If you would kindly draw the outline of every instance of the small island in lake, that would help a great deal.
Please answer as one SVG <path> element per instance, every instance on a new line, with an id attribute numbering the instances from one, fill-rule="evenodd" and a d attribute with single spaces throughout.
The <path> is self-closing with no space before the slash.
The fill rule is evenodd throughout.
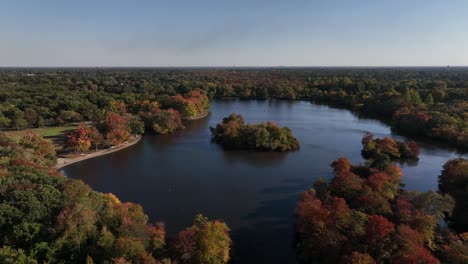
<path id="1" fill-rule="evenodd" d="M 419 148 L 417 144 L 413 141 L 407 141 L 405 142 L 396 140 L 389 137 L 379 138 L 374 138 L 374 134 L 368 133 L 363 136 L 362 142 L 363 148 L 361 152 L 364 157 L 368 159 L 377 159 L 400 160 L 402 161 L 407 160 L 418 160 L 419 152 Z"/>
<path id="2" fill-rule="evenodd" d="M 273 122 L 269 122 L 258 124 L 249 124 L 245 123 L 244 118 L 240 115 L 232 112 L 229 117 L 223 118 L 221 123 L 217 124 L 215 128 L 211 127 L 212 137 L 213 141 L 228 149 L 241 149 L 261 151 L 287 151 L 298 150 L 300 146 L 299 141 L 294 136 L 290 128 L 286 127 L 281 127 Z"/>

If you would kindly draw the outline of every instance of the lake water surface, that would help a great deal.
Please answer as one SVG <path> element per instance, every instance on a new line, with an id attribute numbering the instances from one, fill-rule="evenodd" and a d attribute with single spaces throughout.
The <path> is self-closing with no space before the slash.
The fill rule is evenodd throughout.
<path id="1" fill-rule="evenodd" d="M 152 222 L 165 222 L 169 237 L 191 224 L 192 217 L 201 212 L 210 218 L 223 219 L 229 225 L 234 244 L 233 263 L 295 263 L 293 213 L 299 194 L 310 187 L 320 177 L 331 179 L 330 163 L 343 155 L 355 163 L 364 161 L 360 154 L 362 136 L 368 131 L 379 137 L 388 135 L 400 139 L 404 138 L 393 134 L 388 126 L 376 120 L 359 118 L 346 110 L 336 109 L 307 102 L 265 101 L 213 101 L 209 117 L 187 123 L 185 130 L 175 135 L 163 136 L 146 136 L 136 145 L 118 152 L 73 164 L 63 169 L 69 177 L 81 179 L 98 191 L 114 193 L 122 200 L 141 204 Z M 299 151 L 288 153 L 260 153 L 241 151 L 225 151 L 216 144 L 211 143 L 209 127 L 214 125 L 232 112 L 241 113 L 247 122 L 274 121 L 282 126 L 289 126 L 302 145 Z M 437 188 L 437 178 L 446 160 L 462 156 L 454 151 L 422 145 L 420 159 L 417 164 L 403 165 L 403 181 L 408 189 L 424 191 Z"/>

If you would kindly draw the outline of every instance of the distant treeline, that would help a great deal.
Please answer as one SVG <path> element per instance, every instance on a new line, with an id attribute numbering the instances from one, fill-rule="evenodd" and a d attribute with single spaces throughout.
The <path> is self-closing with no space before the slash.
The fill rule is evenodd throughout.
<path id="1" fill-rule="evenodd" d="M 438 140 L 464 149 L 468 149 L 468 104 L 467 100 L 468 86 L 468 70 L 464 68 L 299 68 L 201 69 L 152 69 L 146 68 L 136 69 L 113 68 L 109 69 L 0 69 L 0 128 L 21 129 L 28 127 L 49 126 L 94 119 L 116 99 L 130 105 L 143 100 L 156 101 L 164 109 L 174 108 L 172 98 L 178 94 L 185 94 L 196 89 L 201 89 L 211 98 L 267 99 L 272 98 L 290 100 L 302 99 L 315 101 L 343 107 L 388 121 L 396 130 L 412 136 L 421 136 Z"/>

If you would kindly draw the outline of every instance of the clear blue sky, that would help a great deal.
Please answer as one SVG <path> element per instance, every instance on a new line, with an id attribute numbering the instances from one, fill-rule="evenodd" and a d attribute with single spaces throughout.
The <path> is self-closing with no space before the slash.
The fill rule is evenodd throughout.
<path id="1" fill-rule="evenodd" d="M 236 0 L 228 1 L 190 0 L 186 1 L 130 0 L 0 0 L 0 66 L 227 66 L 235 64 L 241 66 L 405 66 L 468 65 L 468 0 L 303 0 Z"/>

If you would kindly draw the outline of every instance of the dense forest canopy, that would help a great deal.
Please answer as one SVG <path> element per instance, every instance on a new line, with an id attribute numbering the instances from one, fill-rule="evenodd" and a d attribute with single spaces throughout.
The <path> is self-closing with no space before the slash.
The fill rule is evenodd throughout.
<path id="1" fill-rule="evenodd" d="M 168 68 L 140 68 L 38 69 L 0 69 L 0 127 L 14 129 L 66 124 L 70 122 L 89 121 L 102 114 L 102 109 L 106 109 L 112 101 L 118 100 L 130 105 L 146 100 L 158 102 L 162 109 L 173 108 L 183 114 L 197 115 L 203 112 L 206 100 L 198 100 L 198 106 L 176 96 L 189 93 L 196 89 L 204 90 L 210 98 L 266 99 L 271 98 L 290 100 L 311 100 L 348 108 L 358 112 L 377 117 L 391 123 L 394 129 L 409 135 L 435 139 L 463 149 L 468 148 L 468 104 L 467 100 L 468 84 L 468 68 L 447 67 L 443 68 L 414 68 L 242 68 L 238 69 L 188 68 L 184 69 Z M 156 114 L 155 119 L 172 118 L 170 112 Z M 166 132 L 172 129 L 155 127 L 156 131 Z M 189 107 L 180 107 L 180 103 L 186 102 Z"/>
<path id="2" fill-rule="evenodd" d="M 78 152 L 85 152 L 92 148 L 122 144 L 133 135 L 145 133 L 167 134 L 183 128 L 183 119 L 201 118 L 207 114 L 210 99 L 217 98 L 308 100 L 346 108 L 387 121 L 397 130 L 409 135 L 434 139 L 466 150 L 468 146 L 468 68 L 324 68 L 166 69 L 127 69 L 123 68 L 95 69 L 0 69 L 0 127 L 5 130 L 12 130 L 79 123 L 76 129 L 68 133 L 66 147 Z M 228 227 L 222 220 L 210 220 L 200 214 L 194 217 L 193 224 L 172 239 L 166 239 L 164 224 L 150 223 L 141 206 L 121 201 L 113 195 L 96 192 L 80 181 L 68 179 L 54 169 L 57 160 L 55 148 L 50 141 L 32 131 L 13 139 L 0 131 L 0 263 L 227 263 L 230 259 L 231 240 Z M 466 158 L 446 162 L 439 177 L 439 191 L 413 192 L 404 190 L 401 182 L 402 172 L 391 161 L 418 157 L 419 150 L 414 142 L 401 142 L 388 138 L 378 139 L 369 134 L 364 136 L 362 153 L 370 161 L 353 166 L 346 158 L 340 158 L 332 164 L 334 176 L 329 183 L 321 180 L 301 195 L 295 212 L 298 260 L 308 263 L 468 263 L 467 196 L 468 168 Z M 272 123 L 247 125 L 239 114 L 231 114 L 213 129 L 214 140 L 228 147 L 273 150 L 291 150 L 299 148 L 299 144 L 288 128 L 282 128 Z"/>
<path id="3" fill-rule="evenodd" d="M 297 250 L 298 258 L 301 263 L 363 263 L 367 264 L 380 263 L 433 263 L 468 263 L 468 234 L 466 228 L 466 204 L 461 197 L 451 198 L 449 189 L 458 188 L 453 185 L 441 193 L 433 191 L 422 192 L 406 191 L 400 188 L 402 173 L 399 167 L 388 162 L 386 166 L 378 168 L 371 165 L 353 165 L 345 158 L 340 158 L 331 164 L 335 176 L 328 184 L 323 180 L 317 181 L 312 188 L 302 194 L 296 208 L 296 229 L 298 236 Z M 466 160 L 454 160 L 447 163 L 441 178 L 443 186 L 447 178 L 466 178 L 467 171 Z M 451 216 L 455 205 L 459 207 L 453 218 L 462 233 L 458 234 L 441 222 L 447 216 Z M 464 194 L 466 200 L 466 188 Z"/>

